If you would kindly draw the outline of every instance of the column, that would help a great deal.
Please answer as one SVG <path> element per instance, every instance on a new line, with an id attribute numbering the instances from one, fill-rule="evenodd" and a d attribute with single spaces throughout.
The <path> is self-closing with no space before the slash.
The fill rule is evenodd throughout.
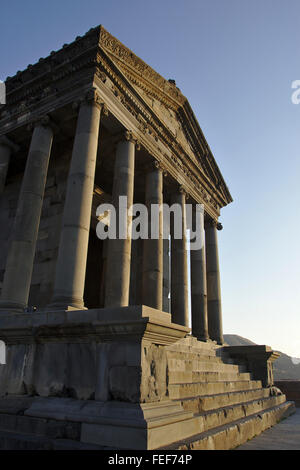
<path id="1" fill-rule="evenodd" d="M 163 239 L 163 311 L 166 312 L 170 313 L 171 312 L 170 301 L 170 267 L 170 242 L 169 237 Z M 169 233 L 169 230 L 167 230 L 167 233 Z"/>
<path id="2" fill-rule="evenodd" d="M 144 240 L 143 247 L 143 268 L 142 291 L 142 304 L 155 308 L 162 311 L 163 303 L 163 215 L 162 211 L 163 197 L 163 176 L 162 169 L 158 163 L 148 172 L 146 179 L 146 206 L 148 210 L 148 239 Z M 151 218 L 151 211 L 155 216 L 155 220 Z M 156 238 L 151 238 L 151 229 L 153 233 L 152 235 Z M 157 210 L 159 206 L 161 210 Z"/>
<path id="3" fill-rule="evenodd" d="M 198 241 L 196 246 L 194 247 L 198 249 L 192 249 L 192 243 L 190 252 L 191 256 L 191 306 L 192 328 L 192 334 L 201 341 L 208 341 L 208 328 L 207 305 L 207 290 L 206 269 L 205 246 L 204 217 L 204 211 L 201 205 L 196 205 L 194 212 L 193 210 L 194 224 L 193 231 L 197 230 L 197 237 Z"/>
<path id="4" fill-rule="evenodd" d="M 68 179 L 61 234 L 56 270 L 53 299 L 49 307 L 57 309 L 84 309 L 83 297 L 84 291 L 86 268 L 90 226 L 95 172 L 101 111 L 104 106 L 95 90 L 91 90 L 86 95 L 80 106 L 78 115 L 77 124 Z"/>
<path id="5" fill-rule="evenodd" d="M 11 155 L 12 153 L 13 152 L 18 150 L 18 147 L 14 144 L 5 136 L 1 136 L 0 139 L 0 196 L 3 192 L 5 187 L 7 173 Z"/>
<path id="6" fill-rule="evenodd" d="M 171 304 L 172 322 L 186 326 L 189 326 L 188 297 L 188 276 L 187 257 L 186 234 L 186 211 L 185 207 L 186 199 L 186 194 L 181 187 L 180 190 L 173 195 L 171 201 L 172 205 L 177 204 L 180 210 L 177 217 L 174 215 L 171 219 Z M 175 233 L 176 229 L 180 228 L 179 225 L 181 225 L 181 237 L 176 240 Z"/>
<path id="7" fill-rule="evenodd" d="M 1 295 L 0 308 L 21 311 L 27 306 L 30 288 L 38 232 L 43 202 L 46 181 L 49 161 L 53 137 L 53 132 L 49 124 L 49 118 L 45 117 L 42 121 L 36 122 L 33 133 L 19 197 L 18 205 L 15 219 L 12 231 Z"/>
<path id="8" fill-rule="evenodd" d="M 214 340 L 219 344 L 223 344 L 222 312 L 221 303 L 221 296 L 220 279 L 218 250 L 217 231 L 222 229 L 222 225 L 214 221 L 208 221 L 205 225 L 206 255 L 207 281 L 207 292 L 208 314 L 208 330 L 210 339 Z"/>
<path id="9" fill-rule="evenodd" d="M 131 221 L 131 217 L 128 212 L 129 207 L 133 205 L 134 181 L 135 151 L 136 142 L 131 132 L 125 132 L 121 140 L 117 143 L 112 198 L 112 203 L 116 210 L 117 217 L 117 238 L 108 240 L 108 251 L 106 280 L 105 303 L 105 307 L 117 307 L 128 306 L 129 302 L 130 272 L 131 252 L 131 235 L 126 229 L 129 225 Z"/>

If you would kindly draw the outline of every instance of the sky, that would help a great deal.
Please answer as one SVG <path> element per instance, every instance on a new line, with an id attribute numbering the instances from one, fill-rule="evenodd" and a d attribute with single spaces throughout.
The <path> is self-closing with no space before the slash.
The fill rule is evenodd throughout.
<path id="1" fill-rule="evenodd" d="M 219 241 L 224 333 L 241 335 L 259 344 L 266 344 L 291 356 L 300 357 L 300 226 L 299 214 L 300 196 L 299 186 L 300 164 L 300 105 L 292 102 L 292 82 L 300 79 L 300 0 L 111 0 L 42 0 L 1 2 L 0 17 L 0 80 L 12 75 L 73 40 L 99 24 L 103 26 L 166 79 L 173 79 L 189 101 L 213 153 L 234 200 L 232 204 L 222 209 L 220 220 L 225 228 L 219 233 Z"/>

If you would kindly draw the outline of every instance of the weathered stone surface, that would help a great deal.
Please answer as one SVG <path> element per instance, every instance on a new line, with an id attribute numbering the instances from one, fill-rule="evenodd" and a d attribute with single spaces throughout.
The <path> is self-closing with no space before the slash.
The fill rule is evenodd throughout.
<path id="1" fill-rule="evenodd" d="M 127 334 L 126 341 L 116 341 L 127 324 L 126 319 L 121 330 L 121 316 L 114 312 L 120 324 L 108 343 L 108 331 L 105 332 L 107 342 L 101 343 L 81 343 L 85 334 L 91 334 L 91 330 L 84 330 L 89 322 L 98 327 L 98 333 L 107 328 L 115 328 L 116 323 L 112 321 L 114 309 L 89 311 L 57 312 L 53 315 L 35 314 L 19 319 L 19 328 L 23 322 L 36 325 L 48 324 L 42 343 L 24 345 L 15 350 L 16 360 L 25 355 L 25 361 L 38 352 L 35 365 L 28 369 L 35 372 L 22 381 L 22 373 L 11 382 L 14 388 L 25 396 L 16 398 L 10 394 L 0 401 L 0 446 L 27 446 L 35 448 L 78 448 L 70 440 L 79 440 L 86 445 L 115 448 L 129 448 L 144 449 L 168 448 L 219 449 L 231 448 L 267 428 L 287 413 L 293 411 L 292 403 L 286 403 L 284 394 L 273 396 L 271 388 L 262 388 L 259 381 L 250 380 L 249 373 L 240 372 L 241 366 L 225 363 L 219 350 L 214 343 L 200 343 L 190 336 L 166 345 L 157 343 L 145 326 L 155 321 L 172 329 L 169 316 L 147 308 L 143 310 L 132 308 L 127 311 L 133 319 L 146 320 L 138 343 L 136 333 L 130 341 Z M 29 439 L 14 437 L 11 441 L 1 440 L 1 429 L 13 433 L 21 428 Z M 65 333 L 59 342 L 49 341 L 51 327 L 56 335 L 58 331 Z M 15 417 L 20 412 L 29 419 L 21 422 Z M 173 372 L 180 375 L 182 382 L 174 382 Z M 200 374 L 215 374 L 208 381 Z M 62 320 L 71 327 L 68 333 L 63 327 Z M 39 433 L 43 436 L 39 443 L 33 436 Z M 46 363 L 47 374 L 41 368 L 42 363 Z M 28 398 L 28 391 L 31 386 L 33 396 Z M 80 326 L 75 342 L 76 325 Z M 225 374 L 230 374 L 231 381 L 227 381 Z M 57 440 L 66 439 L 57 447 Z M 195 366 L 201 371 L 192 372 Z M 25 366 L 20 362 L 19 371 Z M 131 325 L 127 332 L 134 331 Z M 68 422 L 77 423 L 68 427 Z M 84 365 L 86 369 L 80 379 Z M 59 423 L 52 425 L 52 419 Z M 6 332 L 9 323 L 6 319 Z"/>
<path id="2" fill-rule="evenodd" d="M 142 371 L 141 396 L 141 402 L 151 402 L 164 400 L 168 398 L 168 365 L 165 347 L 153 344 L 148 346 L 146 342 L 142 346 L 142 359 L 141 357 Z"/>
<path id="3" fill-rule="evenodd" d="M 268 346 L 258 345 L 256 346 L 228 346 L 224 348 L 225 354 L 229 354 L 237 363 L 245 364 L 245 366 L 255 379 L 261 380 L 264 387 L 271 386 L 274 384 L 273 370 L 272 363 L 281 355 L 273 350 Z"/>

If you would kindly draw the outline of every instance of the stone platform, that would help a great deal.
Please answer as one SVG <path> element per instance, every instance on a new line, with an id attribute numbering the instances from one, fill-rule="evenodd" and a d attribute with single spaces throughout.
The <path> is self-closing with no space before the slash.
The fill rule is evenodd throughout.
<path id="1" fill-rule="evenodd" d="M 7 449 L 205 449 L 231 449 L 260 433 L 294 411 L 294 402 L 287 402 L 285 396 L 268 382 L 272 379 L 270 372 L 273 352 L 269 347 L 261 346 L 246 350 L 222 347 L 211 341 L 202 343 L 189 334 L 189 328 L 172 323 L 170 314 L 144 306 L 76 311 L 37 312 L 30 314 L 0 314 L 0 338 L 7 344 L 7 364 L 0 367 L 0 449 Z"/>

